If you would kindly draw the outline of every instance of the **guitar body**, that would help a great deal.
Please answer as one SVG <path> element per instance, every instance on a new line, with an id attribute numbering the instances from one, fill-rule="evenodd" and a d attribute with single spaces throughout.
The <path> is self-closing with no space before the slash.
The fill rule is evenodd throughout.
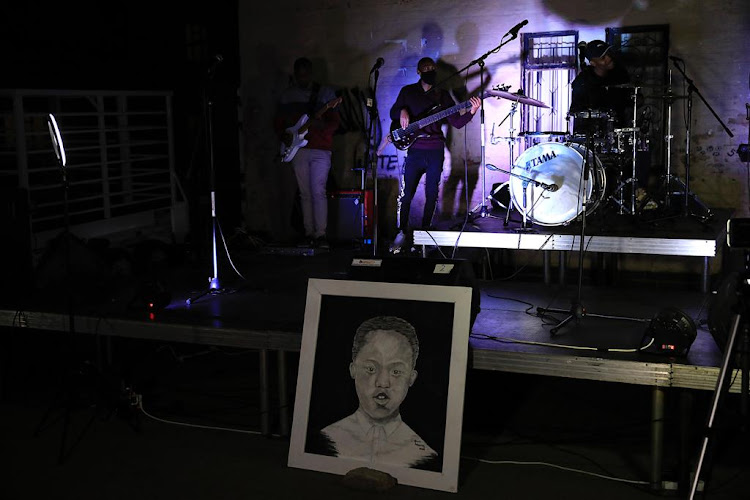
<path id="1" fill-rule="evenodd" d="M 291 144 L 287 145 L 282 142 L 280 151 L 281 162 L 290 162 L 294 157 L 299 149 L 307 145 L 308 142 L 305 137 L 308 131 L 305 126 L 309 118 L 305 113 L 293 126 L 286 129 L 285 133 L 290 135 L 292 139 Z"/>
<path id="2" fill-rule="evenodd" d="M 420 136 L 417 130 L 412 131 L 402 128 L 395 122 L 393 122 L 390 130 L 391 141 L 398 150 L 407 150 Z"/>

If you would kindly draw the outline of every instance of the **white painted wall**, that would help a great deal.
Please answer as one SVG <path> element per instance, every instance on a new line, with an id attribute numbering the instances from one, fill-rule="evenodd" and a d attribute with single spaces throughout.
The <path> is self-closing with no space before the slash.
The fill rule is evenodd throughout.
<path id="1" fill-rule="evenodd" d="M 385 59 L 378 83 L 377 97 L 383 130 L 390 129 L 389 109 L 401 86 L 416 81 L 415 64 L 425 54 L 461 68 L 498 45 L 509 28 L 526 18 L 529 22 L 522 33 L 578 29 L 581 40 L 604 39 L 606 27 L 670 24 L 671 54 L 686 59 L 687 71 L 704 98 L 735 135 L 730 138 L 698 96 L 693 99 L 691 189 L 711 208 L 733 208 L 743 215 L 749 214 L 748 170 L 735 153 L 739 144 L 749 142 L 745 103 L 750 102 L 750 53 L 747 40 L 750 29 L 750 2 L 746 0 L 517 0 L 511 3 L 488 0 L 277 0 L 266 2 L 240 1 L 239 12 L 245 170 L 248 196 L 246 219 L 252 229 L 265 229 L 278 236 L 285 235 L 295 190 L 290 167 L 272 162 L 278 148 L 270 125 L 276 99 L 290 76 L 293 60 L 301 55 L 313 59 L 318 80 L 340 88 L 367 88 L 369 70 L 379 56 Z M 439 211 L 446 218 L 455 214 L 463 193 L 463 158 L 469 163 L 471 207 L 480 202 L 483 185 L 488 193 L 493 183 L 507 180 L 507 174 L 487 171 L 484 183 L 479 167 L 481 147 L 478 116 L 462 131 L 455 133 L 445 169 Z M 520 37 L 486 58 L 486 75 L 492 85 L 507 84 L 516 90 L 521 84 Z M 395 165 L 403 159 L 391 146 L 379 166 L 380 204 L 386 211 L 380 227 L 391 235 L 397 188 Z M 338 137 L 334 157 L 334 176 L 340 187 L 358 187 L 359 175 L 350 170 L 361 149 L 361 135 L 353 133 Z M 684 177 L 685 129 L 682 105 L 674 106 L 673 174 Z M 511 110 L 508 100 L 485 100 L 487 133 Z M 509 155 L 506 141 L 493 145 L 487 141 L 486 162 L 507 167 Z M 683 93 L 681 77 L 675 76 L 676 92 Z M 479 79 L 469 79 L 468 89 L 477 88 Z M 421 204 L 412 207 L 421 214 Z"/>

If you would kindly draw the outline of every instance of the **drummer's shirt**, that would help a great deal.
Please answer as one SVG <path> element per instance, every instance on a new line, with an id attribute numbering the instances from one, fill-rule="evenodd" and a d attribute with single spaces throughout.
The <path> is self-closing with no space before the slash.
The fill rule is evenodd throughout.
<path id="1" fill-rule="evenodd" d="M 626 109 L 632 101 L 631 96 L 632 89 L 622 88 L 606 88 L 609 86 L 622 84 L 630 81 L 629 74 L 623 65 L 616 62 L 614 68 L 602 77 L 596 74 L 592 66 L 587 66 L 576 78 L 572 84 L 572 95 L 570 113 L 587 110 L 614 111 L 618 125 L 626 121 Z"/>

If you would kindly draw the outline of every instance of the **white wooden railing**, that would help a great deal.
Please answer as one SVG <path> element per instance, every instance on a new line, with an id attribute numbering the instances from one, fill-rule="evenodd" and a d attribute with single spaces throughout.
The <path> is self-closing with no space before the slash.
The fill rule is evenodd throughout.
<path id="1" fill-rule="evenodd" d="M 175 175 L 172 93 L 155 91 L 41 90 L 0 90 L 0 180 L 5 188 L 16 185 L 27 198 L 28 224 L 32 251 L 39 251 L 64 227 L 64 202 L 61 170 L 54 153 L 47 124 L 47 114 L 53 113 L 58 123 L 67 155 L 68 207 L 72 232 L 82 238 L 101 237 L 135 231 L 185 233 L 187 219 L 185 198 Z"/>

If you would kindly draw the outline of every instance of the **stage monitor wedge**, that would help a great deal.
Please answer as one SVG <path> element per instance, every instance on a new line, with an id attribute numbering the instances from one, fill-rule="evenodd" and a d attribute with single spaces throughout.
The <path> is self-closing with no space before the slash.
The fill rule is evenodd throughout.
<path id="1" fill-rule="evenodd" d="M 476 281 L 475 274 L 472 264 L 469 260 L 462 259 L 401 257 L 356 257 L 352 259 L 347 279 L 358 281 L 370 281 L 450 286 L 464 286 L 472 289 L 470 324 L 470 329 L 480 311 L 480 289 Z"/>

